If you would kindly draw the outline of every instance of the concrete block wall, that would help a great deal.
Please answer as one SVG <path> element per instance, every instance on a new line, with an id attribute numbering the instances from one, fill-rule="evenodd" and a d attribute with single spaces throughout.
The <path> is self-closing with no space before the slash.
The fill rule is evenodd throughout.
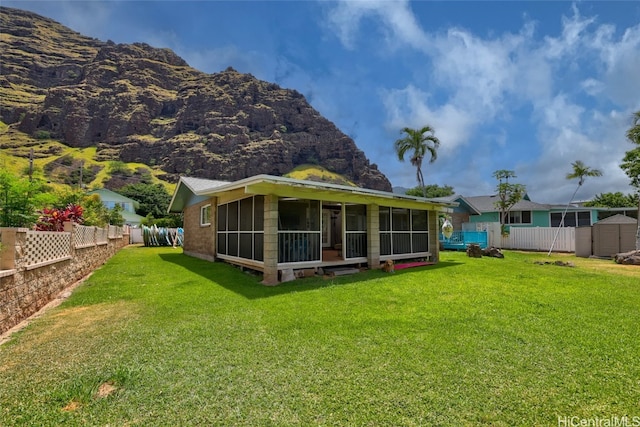
<path id="1" fill-rule="evenodd" d="M 436 212 L 430 211 L 428 214 L 429 245 L 429 250 L 431 253 L 431 261 L 435 262 L 439 262 L 439 229 L 438 216 Z"/>
<path id="2" fill-rule="evenodd" d="M 367 262 L 370 269 L 380 269 L 380 243 L 379 220 L 379 205 L 367 205 L 366 216 L 367 214 Z"/>
<path id="3" fill-rule="evenodd" d="M 278 197 L 273 195 L 266 195 L 264 202 L 264 264 L 263 279 L 262 283 L 266 285 L 274 285 L 279 283 L 278 272 Z"/>
<path id="4" fill-rule="evenodd" d="M 14 232 L 4 229 L 2 235 L 2 263 L 0 267 L 0 333 L 5 332 L 22 321 L 28 318 L 54 299 L 62 291 L 98 268 L 129 242 L 129 235 L 125 234 L 121 237 L 108 239 L 108 243 L 79 249 L 75 249 L 72 240 L 71 249 L 71 258 L 33 268 L 25 266 L 25 257 L 26 229 L 18 229 Z"/>
<path id="5" fill-rule="evenodd" d="M 204 259 L 211 261 L 215 261 L 216 251 L 216 243 L 217 201 L 216 197 L 208 200 L 185 208 L 183 214 L 184 241 L 183 246 L 184 253 L 191 256 Z M 210 217 L 210 224 L 205 226 L 200 225 L 200 215 L 201 207 L 205 206 L 211 204 Z"/>

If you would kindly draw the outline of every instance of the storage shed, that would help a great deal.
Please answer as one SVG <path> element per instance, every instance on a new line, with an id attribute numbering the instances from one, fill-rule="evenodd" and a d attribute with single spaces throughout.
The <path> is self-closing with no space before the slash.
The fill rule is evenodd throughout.
<path id="1" fill-rule="evenodd" d="M 626 216 L 618 214 L 605 219 L 598 222 L 592 226 L 592 243 L 593 255 L 599 257 L 611 257 L 618 253 L 635 250 L 635 241 L 638 224 L 636 219 Z"/>

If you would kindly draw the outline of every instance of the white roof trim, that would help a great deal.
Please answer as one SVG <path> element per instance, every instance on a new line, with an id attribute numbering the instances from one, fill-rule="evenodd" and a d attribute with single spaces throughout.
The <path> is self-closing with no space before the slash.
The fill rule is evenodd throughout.
<path id="1" fill-rule="evenodd" d="M 457 206 L 458 202 L 448 202 L 420 197 L 415 196 L 405 195 L 382 191 L 336 184 L 317 182 L 262 174 L 225 184 L 211 187 L 193 193 L 197 195 L 211 195 L 220 192 L 246 187 L 252 184 L 264 182 L 276 184 L 285 184 L 310 188 L 314 189 L 329 189 L 356 194 L 371 195 L 389 199 L 395 199 L 417 201 L 422 202 L 426 201 L 434 204 L 448 207 L 451 206 Z"/>

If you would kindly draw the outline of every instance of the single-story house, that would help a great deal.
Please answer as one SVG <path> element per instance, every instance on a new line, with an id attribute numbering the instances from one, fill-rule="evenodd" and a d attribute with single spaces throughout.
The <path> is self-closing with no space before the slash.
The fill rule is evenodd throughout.
<path id="1" fill-rule="evenodd" d="M 562 205 L 544 204 L 531 201 L 526 193 L 523 198 L 511 208 L 505 221 L 509 226 L 522 227 L 560 227 L 562 218 L 566 208 L 566 214 L 562 225 L 565 227 L 590 226 L 607 217 L 617 214 L 636 215 L 638 208 L 614 208 L 588 207 L 577 205 Z M 500 212 L 495 205 L 499 199 L 498 195 L 470 196 L 455 195 L 434 199 L 439 201 L 450 202 L 455 202 L 459 205 L 453 209 L 452 220 L 455 230 L 464 229 L 463 224 L 469 224 L 472 228 L 475 223 L 501 223 Z"/>
<path id="2" fill-rule="evenodd" d="M 97 194 L 100 198 L 104 206 L 110 209 L 114 209 L 116 205 L 120 206 L 122 209 L 121 213 L 126 225 L 135 226 L 139 226 L 144 218 L 144 217 L 135 213 L 135 209 L 140 204 L 136 201 L 107 189 L 103 188 L 90 191 L 86 194 Z"/>
<path id="3" fill-rule="evenodd" d="M 279 282 L 279 271 L 364 264 L 371 268 L 380 268 L 380 263 L 387 260 L 422 258 L 437 262 L 439 253 L 438 234 L 439 228 L 438 213 L 449 213 L 456 204 L 368 189 L 267 175 L 259 175 L 233 182 L 228 182 L 186 177 L 181 177 L 169 206 L 169 213 L 184 213 L 184 254 L 214 261 L 218 259 L 263 272 L 263 284 L 275 284 Z"/>

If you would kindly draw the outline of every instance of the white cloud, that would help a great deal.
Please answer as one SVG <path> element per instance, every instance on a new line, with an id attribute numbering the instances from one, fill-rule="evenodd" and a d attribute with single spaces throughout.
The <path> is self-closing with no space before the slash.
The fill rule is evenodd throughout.
<path id="1" fill-rule="evenodd" d="M 405 127 L 421 127 L 427 124 L 435 129 L 435 134 L 441 141 L 440 151 L 446 154 L 454 152 L 469 139 L 471 129 L 475 123 L 471 116 L 465 111 L 456 107 L 452 104 L 446 104 L 437 108 L 433 108 L 428 105 L 429 96 L 430 95 L 411 85 L 403 89 L 382 91 L 383 100 L 388 116 L 386 127 L 390 130 L 401 129 Z"/>
<path id="2" fill-rule="evenodd" d="M 560 95 L 553 100 L 544 110 L 541 120 L 539 139 L 543 145 L 542 155 L 525 167 L 523 176 L 529 181 L 528 187 L 536 200 L 543 200 L 549 202 L 566 203 L 578 183 L 566 180 L 566 174 L 571 172 L 571 163 L 581 159 L 587 166 L 603 171 L 603 177 L 588 179 L 576 198 L 586 199 L 603 192 L 630 191 L 628 180 L 619 166 L 623 153 L 630 148 L 624 139 L 624 130 L 627 122 L 624 116 L 616 112 L 605 114 L 594 112 L 587 114 L 582 107 L 569 103 L 564 96 Z"/>
<path id="3" fill-rule="evenodd" d="M 606 70 L 604 74 L 604 79 L 607 89 L 606 93 L 613 101 L 632 108 L 640 108 L 640 80 L 638 76 L 640 72 L 640 25 L 626 29 L 620 41 L 614 41 L 612 28 L 605 26 L 592 38 L 592 47 L 600 52 L 600 57 L 604 63 Z"/>
<path id="4" fill-rule="evenodd" d="M 425 40 L 425 35 L 414 15 L 411 11 L 409 2 L 405 0 L 399 1 L 380 0 L 374 1 L 350 1 L 344 0 L 338 2 L 336 7 L 330 10 L 328 16 L 329 24 L 345 47 L 351 50 L 355 49 L 357 36 L 362 20 L 368 17 L 377 19 L 383 22 L 384 26 L 380 28 L 383 32 L 386 41 L 390 47 L 405 44 L 418 49 L 424 46 Z"/>
<path id="5" fill-rule="evenodd" d="M 450 29 L 446 35 L 435 39 L 432 45 L 436 51 L 432 53 L 433 57 L 435 82 L 447 88 L 452 91 L 452 99 L 459 105 L 463 104 L 467 110 L 472 111 L 482 117 L 491 117 L 500 110 L 504 93 L 513 87 L 517 73 L 517 66 L 513 61 L 511 57 L 521 42 L 520 36 L 507 36 L 501 39 L 491 40 L 483 40 L 464 30 L 456 29 Z"/>
<path id="6" fill-rule="evenodd" d="M 597 96 L 603 92 L 606 88 L 603 82 L 600 81 L 593 78 L 588 78 L 581 82 L 581 87 L 585 92 L 591 96 Z"/>
<path id="7" fill-rule="evenodd" d="M 573 17 L 562 16 L 562 22 L 563 30 L 560 38 L 545 37 L 546 45 L 545 51 L 547 57 L 553 60 L 564 56 L 573 54 L 584 45 L 584 35 L 588 26 L 595 22 L 595 18 L 582 18 L 576 5 L 573 3 Z"/>
<path id="8" fill-rule="evenodd" d="M 628 146 L 621 144 L 627 124 L 618 118 L 640 107 L 640 25 L 628 29 L 620 36 L 616 36 L 615 28 L 606 24 L 597 25 L 597 17 L 582 17 L 577 6 L 573 5 L 571 16 L 562 16 L 562 32 L 556 37 L 549 35 L 542 38 L 536 35 L 537 25 L 526 21 L 519 33 L 509 33 L 485 38 L 463 28 L 451 28 L 446 33 L 433 34 L 420 31 L 420 22 L 411 12 L 406 1 L 386 6 L 381 2 L 350 2 L 340 4 L 332 16 L 344 44 L 353 49 L 356 44 L 360 20 L 366 16 L 376 20 L 384 29 L 386 45 L 406 46 L 424 55 L 431 68 L 403 88 L 388 88 L 379 92 L 387 113 L 386 129 L 416 127 L 428 124 L 436 128 L 444 157 L 453 155 L 469 143 L 480 126 L 507 122 L 514 107 L 523 106 L 532 111 L 529 123 L 535 130 L 525 143 L 537 145 L 528 152 L 539 153 L 537 158 L 516 159 L 520 173 L 540 201 L 561 202 L 572 193 L 574 184 L 565 180 L 573 161 L 581 160 L 591 167 L 602 169 L 606 176 L 588 183 L 591 190 L 583 189 L 585 198 L 598 192 L 617 191 L 626 187 L 626 178 L 618 166 Z M 608 98 L 617 106 L 609 112 L 600 111 L 599 103 L 584 102 L 583 95 Z M 524 143 L 506 138 L 504 132 L 496 131 L 493 147 L 503 149 Z M 472 183 L 480 188 L 491 188 L 490 177 L 479 183 L 476 175 Z M 470 177 L 460 178 L 456 187 L 465 188 Z M 410 179 L 413 171 L 400 171 L 400 179 Z M 396 18 L 389 11 L 392 6 L 398 11 Z M 434 171 L 446 169 L 440 165 L 432 165 Z"/>

